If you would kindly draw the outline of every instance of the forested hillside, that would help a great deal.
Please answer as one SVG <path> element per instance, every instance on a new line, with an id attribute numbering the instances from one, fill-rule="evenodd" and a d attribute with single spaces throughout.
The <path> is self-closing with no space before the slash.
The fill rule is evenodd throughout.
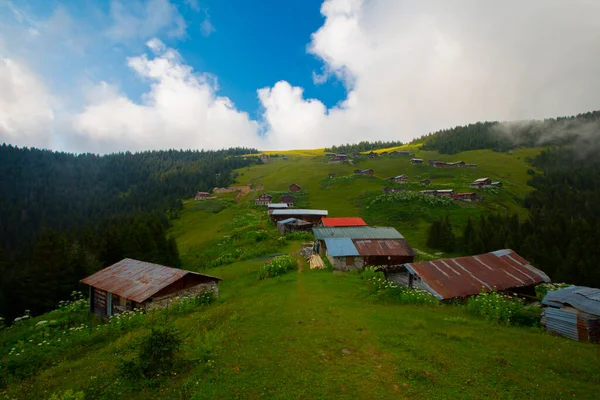
<path id="1" fill-rule="evenodd" d="M 258 161 L 256 157 L 233 157 L 237 155 L 258 152 L 252 149 L 239 148 L 219 151 L 158 151 L 138 153 L 122 153 L 103 156 L 91 154 L 73 154 L 1 145 L 0 150 L 0 186 L 3 190 L 0 199 L 0 314 L 11 317 L 27 308 L 37 312 L 45 311 L 75 288 L 79 279 L 86 274 L 116 261 L 126 256 L 173 265 L 179 264 L 175 244 L 167 238 L 168 218 L 177 216 L 181 207 L 180 199 L 192 196 L 198 190 L 208 191 L 216 186 L 227 186 L 234 178 L 232 171 Z"/>
<path id="2" fill-rule="evenodd" d="M 403 143 L 399 141 L 375 141 L 371 142 L 367 141 L 363 141 L 353 144 L 349 144 L 334 146 L 329 147 L 331 148 L 325 148 L 324 151 L 334 153 L 344 153 L 361 152 L 379 149 L 381 149 L 402 146 Z"/>
<path id="3" fill-rule="evenodd" d="M 582 113 L 575 116 L 552 119 L 510 122 L 481 122 L 439 131 L 416 139 L 413 143 L 423 143 L 422 150 L 434 150 L 447 154 L 453 154 L 464 151 L 480 149 L 491 149 L 497 151 L 506 151 L 520 146 L 533 147 L 544 145 L 566 145 L 575 143 L 579 139 L 586 139 L 600 128 L 600 111 Z"/>

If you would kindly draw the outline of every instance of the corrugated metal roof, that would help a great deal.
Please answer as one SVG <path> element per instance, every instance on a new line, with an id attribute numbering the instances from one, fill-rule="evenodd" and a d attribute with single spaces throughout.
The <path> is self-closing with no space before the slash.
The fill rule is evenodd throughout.
<path id="1" fill-rule="evenodd" d="M 270 203 L 272 204 L 268 204 L 268 208 L 271 209 L 278 209 L 276 208 L 282 209 L 286 209 L 288 208 L 288 204 L 286 203 Z"/>
<path id="2" fill-rule="evenodd" d="M 412 248 L 405 239 L 354 239 L 352 240 L 357 250 L 359 255 L 370 256 L 415 256 L 416 254 Z"/>
<path id="3" fill-rule="evenodd" d="M 180 269 L 172 268 L 165 266 L 126 258 L 80 281 L 83 283 L 101 290 L 107 291 L 134 301 L 139 303 L 143 302 L 164 288 L 189 274 L 206 277 L 211 280 L 220 281 L 220 278 Z"/>
<path id="4" fill-rule="evenodd" d="M 485 177 L 487 178 L 481 178 L 477 179 L 472 183 L 479 183 L 483 182 L 487 180 L 489 180 L 489 178 Z"/>
<path id="5" fill-rule="evenodd" d="M 327 248 L 328 253 L 333 257 L 354 256 L 358 256 L 359 254 L 356 248 L 351 239 L 347 238 L 335 238 L 331 239 L 325 239 L 325 244 Z"/>
<path id="6" fill-rule="evenodd" d="M 314 227 L 313 232 L 316 238 L 320 240 L 328 238 L 337 238 L 370 239 L 402 239 L 403 237 L 395 228 L 389 227 L 374 227 L 364 226 L 362 227 Z"/>
<path id="7" fill-rule="evenodd" d="M 289 219 L 282 220 L 278 222 L 278 224 L 282 224 L 282 225 L 294 222 L 298 219 L 294 218 L 287 218 Z"/>
<path id="8" fill-rule="evenodd" d="M 578 286 L 570 286 L 570 287 L 554 291 L 548 292 L 541 304 L 560 308 L 564 305 L 569 305 L 584 312 L 595 315 L 600 315 L 600 289 Z"/>
<path id="9" fill-rule="evenodd" d="M 339 227 L 360 226 L 367 226 L 366 222 L 362 218 L 358 217 L 345 217 L 343 218 L 323 218 L 322 220 L 323 226 L 328 227 Z"/>
<path id="10" fill-rule="evenodd" d="M 544 282 L 550 282 L 550 278 L 540 270 L 532 266 L 525 260 L 510 249 L 505 249 L 489 253 L 473 256 L 437 260 L 425 262 L 404 264 L 410 271 L 419 276 L 432 294 L 441 299 L 448 299 L 456 297 L 463 297 L 480 293 L 482 288 L 487 291 L 494 289 L 501 291 L 516 287 L 528 286 Z"/>
<path id="11" fill-rule="evenodd" d="M 322 210 L 300 209 L 283 209 L 279 210 L 277 209 L 273 211 L 272 215 L 328 215 L 328 211 L 326 210 Z"/>

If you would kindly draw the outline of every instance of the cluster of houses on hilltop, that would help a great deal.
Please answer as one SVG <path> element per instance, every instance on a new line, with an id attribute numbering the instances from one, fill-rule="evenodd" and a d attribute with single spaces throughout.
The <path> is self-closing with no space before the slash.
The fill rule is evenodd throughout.
<path id="1" fill-rule="evenodd" d="M 450 162 L 446 162 L 433 160 L 429 160 L 428 163 L 429 165 L 437 168 L 454 167 L 467 167 L 474 168 L 478 166 L 475 164 L 465 163 L 464 161 Z M 413 158 L 409 161 L 414 165 L 419 165 L 424 164 L 424 160 L 419 158 Z"/>

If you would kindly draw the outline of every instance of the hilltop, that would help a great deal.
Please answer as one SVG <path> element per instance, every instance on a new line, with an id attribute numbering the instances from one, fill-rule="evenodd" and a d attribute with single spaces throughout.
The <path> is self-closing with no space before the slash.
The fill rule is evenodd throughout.
<path id="1" fill-rule="evenodd" d="M 407 150 L 412 156 L 355 157 L 352 163 L 332 164 L 324 149 L 266 152 L 270 155 L 268 163 L 251 162 L 233 171 L 229 181 L 234 190 L 214 192 L 209 200 L 184 199 L 181 210 L 172 215 L 168 236 L 175 242 L 182 267 L 222 278 L 219 297 L 215 302 L 184 299 L 165 310 L 149 314 L 134 313 L 104 325 L 90 315 L 84 298 L 36 318 L 26 318 L 0 333 L 4 344 L 0 374 L 5 398 L 45 398 L 71 390 L 90 399 L 203 398 L 421 398 L 425 399 L 591 397 L 600 383 L 597 347 L 550 335 L 536 326 L 513 326 L 489 314 L 478 315 L 470 306 L 441 305 L 426 296 L 403 302 L 386 296 L 366 274 L 311 270 L 297 251 L 313 237 L 305 232 L 281 237 L 262 206 L 254 206 L 254 199 L 264 193 L 272 194 L 276 202 L 294 182 L 303 189 L 294 194 L 296 207 L 326 209 L 330 216 L 361 216 L 369 225 L 392 226 L 402 233 L 423 260 L 461 254 L 461 250 L 444 254 L 426 245 L 430 223 L 447 216 L 453 222 L 457 235 L 465 221 L 498 214 L 530 218 L 533 209 L 525 207 L 536 189 L 527 182 L 547 172 L 532 164 L 547 148 L 538 147 L 516 148 L 503 152 L 479 149 L 447 154 L 422 149 L 422 142 L 394 147 L 376 149 L 376 154 Z M 169 375 L 141 381 L 125 379 L 120 359 L 132 354 L 135 344 L 156 327 L 175 327 L 183 337 L 181 360 Z M 429 196 L 405 195 L 425 189 L 452 189 L 458 192 L 476 191 L 484 199 L 476 203 L 430 200 Z M 292 272 L 259 281 L 258 270 L 279 254 L 291 254 L 297 264 Z M 503 182 L 503 188 L 473 189 L 467 184 L 482 176 Z M 427 160 L 478 164 L 476 168 L 433 168 Z M 407 174 L 408 184 L 394 184 L 385 178 Z M 381 190 L 386 187 L 405 189 L 400 194 L 386 195 Z M 355 169 L 373 169 L 373 176 L 355 175 Z M 425 159 L 424 165 L 412 165 L 411 157 Z M 432 182 L 427 188 L 419 183 L 427 178 Z M 248 160 L 258 154 L 235 155 Z"/>

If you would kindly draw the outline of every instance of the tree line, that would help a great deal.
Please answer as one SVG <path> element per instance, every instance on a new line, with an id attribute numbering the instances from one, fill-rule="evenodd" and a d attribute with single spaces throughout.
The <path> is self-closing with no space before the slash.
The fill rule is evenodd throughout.
<path id="1" fill-rule="evenodd" d="M 354 144 L 346 144 L 337 146 L 333 146 L 324 149 L 326 152 L 339 154 L 346 153 L 362 152 L 385 148 L 397 147 L 403 145 L 403 143 L 399 141 L 376 141 L 372 142 L 366 141 L 362 141 Z"/>
<path id="2" fill-rule="evenodd" d="M 427 243 L 430 247 L 460 254 L 477 254 L 505 248 L 511 248 L 548 274 L 555 281 L 596 287 L 600 287 L 600 267 L 598 263 L 600 256 L 600 214 L 596 211 L 600 200 L 600 154 L 594 151 L 583 154 L 577 146 L 544 151 L 532 160 L 532 164 L 544 173 L 534 175 L 529 184 L 536 189 L 525 200 L 525 205 L 530 211 L 528 218 L 520 220 L 517 215 L 489 215 L 476 221 L 468 220 L 464 226 L 453 227 L 448 217 L 431 224 Z M 457 229 L 462 234 L 456 235 Z"/>
<path id="3" fill-rule="evenodd" d="M 423 143 L 422 150 L 433 150 L 446 154 L 453 154 L 464 151 L 482 149 L 489 149 L 502 152 L 521 146 L 534 147 L 542 145 L 561 146 L 573 144 L 581 139 L 585 140 L 589 135 L 600 128 L 600 111 L 594 111 L 573 116 L 553 119 L 512 122 L 480 122 L 438 131 L 416 139 L 411 143 Z"/>
<path id="4" fill-rule="evenodd" d="M 177 218 L 182 207 L 181 198 L 191 198 L 196 191 L 210 191 L 213 187 L 228 186 L 235 178 L 233 170 L 259 162 L 256 157 L 242 157 L 243 154 L 258 153 L 255 149 L 238 148 L 216 151 L 179 151 L 175 150 L 112 154 L 103 156 L 92 154 L 73 154 L 28 148 L 20 148 L 5 144 L 0 147 L 0 186 L 3 194 L 0 198 L 0 315 L 11 318 L 27 309 L 37 314 L 55 306 L 58 300 L 67 298 L 82 277 L 127 257 L 174 266 L 180 265 L 176 244 L 167 234 L 170 218 Z"/>

